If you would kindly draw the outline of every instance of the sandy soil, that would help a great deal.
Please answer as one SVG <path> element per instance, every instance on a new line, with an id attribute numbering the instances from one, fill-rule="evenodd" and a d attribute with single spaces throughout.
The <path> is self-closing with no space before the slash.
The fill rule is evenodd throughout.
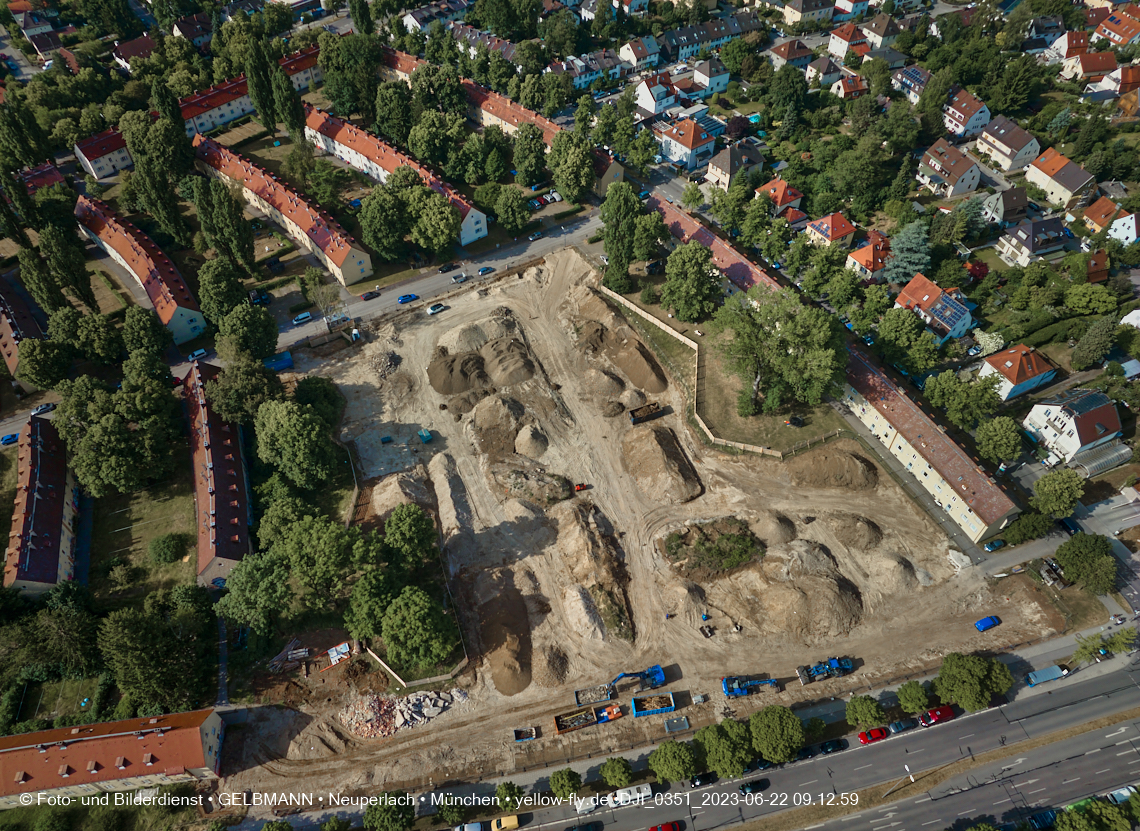
<path id="1" fill-rule="evenodd" d="M 226 754 L 226 790 L 361 790 L 487 775 L 661 737 L 660 717 L 632 719 L 555 738 L 551 717 L 573 707 L 573 690 L 660 662 L 673 691 L 714 693 L 710 703 L 684 707 L 695 727 L 723 714 L 718 679 L 729 673 L 765 673 L 785 681 L 785 693 L 732 703 L 737 714 L 773 701 L 788 703 L 874 684 L 929 665 L 948 651 L 994 648 L 1049 633 L 1059 622 L 1025 592 L 998 596 L 973 569 L 958 575 L 942 533 L 854 443 L 834 443 L 789 462 L 725 455 L 697 443 L 682 419 L 686 402 L 646 348 L 593 290 L 597 276 L 577 253 L 567 249 L 522 275 L 461 296 L 439 317 L 412 311 L 384 322 L 359 351 L 345 351 L 319 362 L 295 352 L 298 370 L 324 374 L 337 382 L 348 399 L 343 438 L 355 441 L 371 478 L 402 469 L 414 472 L 374 483 L 357 515 L 381 517 L 402 500 L 418 501 L 436 514 L 444 535 L 446 566 L 472 655 L 472 670 L 459 678 L 471 699 L 422 727 L 381 741 L 349 737 L 332 719 L 340 700 L 313 699 L 298 712 L 264 707 Z M 702 584 L 683 579 L 657 547 L 666 534 L 689 523 L 731 516 L 745 520 L 768 549 L 764 559 Z M 794 680 L 794 666 L 829 655 L 851 656 L 859 669 L 852 678 L 801 688 Z M 624 410 L 648 400 L 661 402 L 665 417 L 632 427 Z M 514 745 L 510 729 L 538 724 L 541 740 Z M 979 635 L 971 621 L 988 613 L 1002 616 L 1002 628 Z M 380 378 L 380 357 L 396 352 L 398 367 Z M 717 632 L 710 640 L 698 633 L 703 613 Z M 425 426 L 435 437 L 426 445 L 410 438 Z M 572 482 L 591 486 L 574 495 Z"/>

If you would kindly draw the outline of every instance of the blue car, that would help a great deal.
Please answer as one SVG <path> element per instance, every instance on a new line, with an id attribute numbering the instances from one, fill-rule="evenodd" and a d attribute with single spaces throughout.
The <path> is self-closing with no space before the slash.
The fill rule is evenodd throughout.
<path id="1" fill-rule="evenodd" d="M 478 270 L 478 274 L 481 276 L 491 273 L 495 271 L 495 267 L 486 266 Z"/>
<path id="2" fill-rule="evenodd" d="M 1000 625 L 1001 621 L 997 616 L 988 616 L 978 620 L 975 624 L 975 628 L 980 632 L 985 632 Z"/>
<path id="3" fill-rule="evenodd" d="M 1004 541 L 1000 539 L 995 539 L 984 545 L 984 550 L 987 552 L 992 552 L 997 550 L 1005 545 Z"/>
<path id="4" fill-rule="evenodd" d="M 17 443 L 19 439 L 19 434 L 9 434 L 0 438 L 0 445 L 7 446 L 12 445 Z"/>
<path id="5" fill-rule="evenodd" d="M 407 304 L 419 299 L 417 295 L 413 294 L 406 294 L 408 295 L 403 295 L 398 298 L 398 304 Z"/>

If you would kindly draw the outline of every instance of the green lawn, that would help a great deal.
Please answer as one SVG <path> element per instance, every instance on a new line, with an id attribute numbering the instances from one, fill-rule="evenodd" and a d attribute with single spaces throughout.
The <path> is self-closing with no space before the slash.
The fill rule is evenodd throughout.
<path id="1" fill-rule="evenodd" d="M 995 247 L 991 247 L 974 251 L 971 258 L 978 260 L 987 264 L 991 271 L 1003 271 L 1011 267 L 998 256 Z"/>
<path id="2" fill-rule="evenodd" d="M 98 686 L 98 677 L 81 679 L 69 679 L 47 683 L 33 683 L 28 685 L 23 696 L 23 702 L 17 722 L 35 719 L 53 720 L 59 717 L 84 712 L 85 708 L 81 706 L 83 701 L 93 696 Z"/>

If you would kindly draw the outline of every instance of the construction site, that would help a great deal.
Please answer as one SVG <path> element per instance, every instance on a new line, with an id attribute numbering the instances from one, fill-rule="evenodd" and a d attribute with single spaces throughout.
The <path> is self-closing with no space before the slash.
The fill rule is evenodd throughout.
<path id="1" fill-rule="evenodd" d="M 380 320 L 363 345 L 322 358 L 295 352 L 297 370 L 333 379 L 348 400 L 340 440 L 354 445 L 364 478 L 354 522 L 377 528 L 400 502 L 419 503 L 436 517 L 444 543 L 442 563 L 471 663 L 412 706 L 368 701 L 383 690 L 329 680 L 279 707 L 259 707 L 224 750 L 224 790 L 367 792 L 396 787 L 420 790 L 449 781 L 493 776 L 661 741 L 672 709 L 695 729 L 732 712 L 741 717 L 765 703 L 793 704 L 875 687 L 936 665 L 946 652 L 995 649 L 1062 630 L 1065 621 L 1025 579 L 988 586 L 977 568 L 962 570 L 942 532 L 856 441 L 837 440 L 786 461 L 723 452 L 701 443 L 687 421 L 685 392 L 597 289 L 600 276 L 577 249 L 564 249 L 525 271 L 456 295 L 438 317 L 414 309 Z M 669 557 L 715 525 L 754 536 L 756 553 L 731 569 L 715 572 Z M 636 684 L 620 683 L 607 703 L 607 682 L 621 671 L 662 665 L 665 682 L 644 706 L 654 712 L 630 713 Z M 800 686 L 796 669 L 825 653 L 853 658 L 852 674 Z M 720 678 L 761 673 L 781 683 L 760 695 L 726 700 Z M 375 719 L 397 708 L 417 729 L 390 730 Z M 632 424 L 629 410 L 657 402 L 663 414 L 648 423 Z M 1001 616 L 1001 628 L 980 634 L 972 622 L 989 614 Z M 573 730 L 556 733 L 556 718 L 580 713 Z"/>

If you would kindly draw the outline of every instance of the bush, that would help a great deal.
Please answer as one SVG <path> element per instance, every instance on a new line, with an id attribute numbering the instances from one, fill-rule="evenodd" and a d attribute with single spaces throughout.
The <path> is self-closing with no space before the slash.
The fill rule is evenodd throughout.
<path id="1" fill-rule="evenodd" d="M 750 386 L 746 386 L 738 392 L 736 409 L 739 417 L 750 417 L 760 414 L 760 405 Z"/>
<path id="2" fill-rule="evenodd" d="M 1010 545 L 1017 545 L 1026 541 L 1043 537 L 1049 533 L 1054 523 L 1054 518 L 1035 512 L 1025 512 L 1008 526 L 1003 536 L 1006 543 Z"/>
<path id="3" fill-rule="evenodd" d="M 152 562 L 159 565 L 169 564 L 182 559 L 186 554 L 190 541 L 189 534 L 171 533 L 162 535 L 153 539 L 148 546 L 148 553 Z"/>
<path id="4" fill-rule="evenodd" d="M 658 294 L 654 285 L 650 283 L 645 283 L 640 294 L 640 301 L 646 305 L 656 305 L 659 299 Z"/>
<path id="5" fill-rule="evenodd" d="M 288 309 L 290 314 L 294 314 L 313 308 L 315 304 L 309 301 L 304 301 L 290 305 Z"/>

